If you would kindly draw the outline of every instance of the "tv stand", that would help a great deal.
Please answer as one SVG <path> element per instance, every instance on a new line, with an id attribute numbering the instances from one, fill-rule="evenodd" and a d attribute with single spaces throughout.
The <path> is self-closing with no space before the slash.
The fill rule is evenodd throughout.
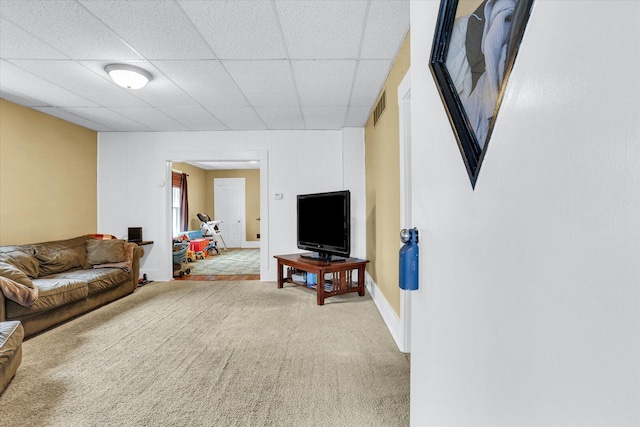
<path id="1" fill-rule="evenodd" d="M 301 254 L 300 257 L 302 258 L 314 260 L 324 262 L 342 262 L 346 260 L 348 258 L 339 257 L 321 253 L 313 252 L 309 254 Z"/>
<path id="2" fill-rule="evenodd" d="M 278 288 L 283 288 L 285 282 L 316 290 L 317 296 L 317 305 L 323 305 L 325 298 L 351 292 L 358 292 L 359 296 L 365 296 L 365 270 L 368 260 L 349 258 L 344 259 L 339 262 L 328 262 L 309 257 L 309 254 L 276 255 L 278 274 Z M 316 285 L 309 286 L 305 283 L 296 282 L 292 278 L 292 273 L 294 269 L 316 274 Z M 354 273 L 357 269 L 357 283 L 354 279 Z M 283 270 L 287 266 L 286 277 Z M 330 274 L 330 278 L 324 277 Z"/>

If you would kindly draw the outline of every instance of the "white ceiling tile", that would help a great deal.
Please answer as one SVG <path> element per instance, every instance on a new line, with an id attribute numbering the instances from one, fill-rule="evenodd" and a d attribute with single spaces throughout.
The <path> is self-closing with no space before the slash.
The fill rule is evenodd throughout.
<path id="1" fill-rule="evenodd" d="M 357 106 L 351 105 L 347 114 L 345 125 L 347 127 L 364 127 L 369 117 L 372 110 L 372 106 Z"/>
<path id="2" fill-rule="evenodd" d="M 292 66 L 299 95 L 302 106 L 326 106 L 347 105 L 349 100 L 356 65 L 356 61 L 346 60 L 331 61 L 327 60 L 318 61 L 304 60 L 292 61 Z"/>
<path id="3" fill-rule="evenodd" d="M 225 67 L 251 104 L 255 106 L 266 106 L 270 105 L 285 106 L 297 106 L 299 103 L 290 63 L 285 60 L 239 61 L 230 60 L 222 62 Z"/>
<path id="4" fill-rule="evenodd" d="M 127 118 L 122 115 L 110 110 L 106 108 L 64 108 L 69 112 L 104 126 L 121 131 L 148 131 L 152 129 L 146 127 L 141 124 Z"/>
<path id="5" fill-rule="evenodd" d="M 80 116 L 71 113 L 62 109 L 54 107 L 34 107 L 34 109 L 44 113 L 61 119 L 87 128 L 96 131 L 111 131 L 115 130 L 106 126 L 99 124 Z"/>
<path id="6" fill-rule="evenodd" d="M 193 1 L 178 1 L 181 6 L 214 51 L 219 59 L 286 59 L 286 51 L 271 2 L 260 0 L 254 1 L 217 1 L 213 2 Z"/>
<path id="7" fill-rule="evenodd" d="M 138 123 L 150 129 L 154 129 L 156 131 L 182 131 L 189 130 L 187 127 L 168 116 L 161 111 L 154 108 L 112 108 L 113 111 Z"/>
<path id="8" fill-rule="evenodd" d="M 94 107 L 96 104 L 83 97 L 69 91 L 32 74 L 7 61 L 3 60 L 0 63 L 0 86 L 9 92 L 18 93 L 27 93 L 32 98 L 41 101 L 42 105 L 51 106 L 59 106 L 64 107 L 73 106 Z"/>
<path id="9" fill-rule="evenodd" d="M 72 92 L 83 96 L 98 105 L 109 107 L 143 107 L 148 105 L 131 95 L 129 91 L 116 85 L 108 77 L 103 70 L 101 76 L 79 63 L 71 60 L 12 60 L 13 64 L 47 81 Z M 68 76 L 73 76 L 72 80 Z"/>
<path id="10" fill-rule="evenodd" d="M 43 40 L 56 49 L 74 59 L 140 59 L 139 55 L 112 31 L 79 3 L 74 1 L 61 1 L 55 0 L 45 1 L 2 0 L 2 16 L 23 28 L 28 28 L 31 33 L 39 39 Z"/>
<path id="11" fill-rule="evenodd" d="M 347 107 L 302 107 L 307 129 L 341 129 L 344 125 L 347 111 Z"/>
<path id="12" fill-rule="evenodd" d="M 409 0 L 373 0 L 370 5 L 368 19 L 362 43 L 361 58 L 382 59 L 394 59 L 410 27 Z"/>
<path id="13" fill-rule="evenodd" d="M 252 107 L 234 107 L 232 108 L 208 108 L 210 112 L 230 129 L 235 130 L 250 130 L 267 129 Z"/>
<path id="14" fill-rule="evenodd" d="M 218 120 L 208 111 L 202 107 L 168 107 L 164 108 L 160 108 L 160 110 L 193 131 L 206 131 L 225 130 L 228 128 Z"/>
<path id="15" fill-rule="evenodd" d="M 160 1 L 82 0 L 82 4 L 113 30 L 138 52 L 147 59 L 215 59 L 213 53 L 178 5 L 172 1 Z"/>
<path id="16" fill-rule="evenodd" d="M 305 129 L 305 123 L 301 111 L 299 107 L 256 107 L 256 111 L 266 125 L 268 129 Z"/>
<path id="17" fill-rule="evenodd" d="M 392 60 L 360 60 L 357 68 L 351 100 L 351 105 L 371 105 L 375 102 L 381 88 L 382 83 L 384 83 L 392 65 Z"/>
<path id="18" fill-rule="evenodd" d="M 15 92 L 4 87 L 3 88 L 0 82 L 0 98 L 10 101 L 17 104 L 32 108 L 36 107 L 47 106 L 51 105 L 43 101 L 32 98 L 21 93 Z"/>
<path id="19" fill-rule="evenodd" d="M 219 61 L 208 60 L 200 61 L 156 61 L 152 63 L 184 91 L 205 107 L 221 107 L 228 106 L 232 107 L 249 106 L 247 100 Z"/>
<path id="20" fill-rule="evenodd" d="M 0 57 L 7 59 L 18 58 L 51 59 L 53 58 L 64 59 L 68 57 L 49 45 L 6 19 L 0 19 Z"/>
<path id="21" fill-rule="evenodd" d="M 152 75 L 152 79 L 144 88 L 137 90 L 127 90 L 116 85 L 108 76 L 104 68 L 107 64 L 103 61 L 80 61 L 80 64 L 90 70 L 108 83 L 110 89 L 119 91 L 136 100 L 136 104 L 124 105 L 120 105 L 105 103 L 104 106 L 112 107 L 139 107 L 151 105 L 155 107 L 172 106 L 197 106 L 198 103 L 155 67 L 149 61 L 125 61 L 121 63 L 137 66 L 147 71 Z"/>
<path id="22" fill-rule="evenodd" d="M 279 0 L 275 2 L 290 59 L 357 59 L 362 33 L 366 4 L 365 0 L 335 1 L 298 1 Z"/>

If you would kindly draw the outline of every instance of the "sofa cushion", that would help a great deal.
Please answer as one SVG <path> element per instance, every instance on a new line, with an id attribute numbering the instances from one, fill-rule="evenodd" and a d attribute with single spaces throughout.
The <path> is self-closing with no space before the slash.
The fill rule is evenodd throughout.
<path id="1" fill-rule="evenodd" d="M 52 279 L 55 278 L 86 282 L 88 285 L 88 294 L 91 295 L 119 285 L 130 279 L 130 274 L 121 269 L 117 268 L 100 268 L 102 269 L 84 270 L 77 270 L 71 271 L 48 277 Z"/>
<path id="2" fill-rule="evenodd" d="M 30 288 L 34 288 L 33 282 L 29 278 L 23 271 L 11 264 L 4 262 L 0 261 L 0 276 L 9 279 L 26 286 Z"/>
<path id="3" fill-rule="evenodd" d="M 62 306 L 62 305 L 86 298 L 88 294 L 88 283 L 78 280 L 52 277 L 54 278 L 41 278 L 34 280 L 34 284 L 39 288 L 39 295 L 37 300 L 30 306 L 22 306 L 12 301 L 6 300 L 6 306 L 7 318 L 17 318 L 28 315 L 45 311 Z"/>
<path id="4" fill-rule="evenodd" d="M 66 271 L 71 269 L 88 267 L 86 259 L 86 255 L 85 240 L 76 239 L 76 241 L 58 242 L 34 245 L 35 255 L 39 262 L 40 266 L 40 270 L 39 277 L 41 277 Z"/>
<path id="5" fill-rule="evenodd" d="M 87 258 L 87 262 L 92 265 L 123 262 L 125 260 L 124 241 L 119 239 L 105 240 L 97 240 L 91 239 L 86 241 Z"/>
<path id="6" fill-rule="evenodd" d="M 33 249 L 29 247 L 3 246 L 5 247 L 0 247 L 0 261 L 10 264 L 18 268 L 30 278 L 33 279 L 37 278 L 39 274 L 39 261 L 35 258 Z"/>
<path id="7" fill-rule="evenodd" d="M 2 321 L 0 324 L 0 386 L 6 385 L 13 375 L 20 362 L 19 360 L 15 364 L 14 359 L 21 356 L 20 351 L 24 336 L 24 329 L 19 321 Z M 13 363 L 13 369 L 9 369 Z M 1 392 L 3 387 L 0 387 Z"/>

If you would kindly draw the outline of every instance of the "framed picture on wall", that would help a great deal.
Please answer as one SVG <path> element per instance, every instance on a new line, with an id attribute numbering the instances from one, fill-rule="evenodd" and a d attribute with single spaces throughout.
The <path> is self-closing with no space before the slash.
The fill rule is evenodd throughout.
<path id="1" fill-rule="evenodd" d="M 445 107 L 468 173 L 471 183 L 474 188 L 497 118 L 507 81 L 514 64 L 516 56 L 532 7 L 534 0 L 441 0 L 430 60 L 430 67 Z"/>

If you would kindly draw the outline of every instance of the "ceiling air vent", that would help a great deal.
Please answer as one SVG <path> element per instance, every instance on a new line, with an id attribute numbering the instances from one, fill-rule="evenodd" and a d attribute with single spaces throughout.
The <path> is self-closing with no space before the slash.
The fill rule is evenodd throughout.
<path id="1" fill-rule="evenodd" d="M 385 110 L 386 104 L 386 91 L 384 91 L 381 96 L 375 108 L 374 113 L 374 128 L 382 114 Z"/>

